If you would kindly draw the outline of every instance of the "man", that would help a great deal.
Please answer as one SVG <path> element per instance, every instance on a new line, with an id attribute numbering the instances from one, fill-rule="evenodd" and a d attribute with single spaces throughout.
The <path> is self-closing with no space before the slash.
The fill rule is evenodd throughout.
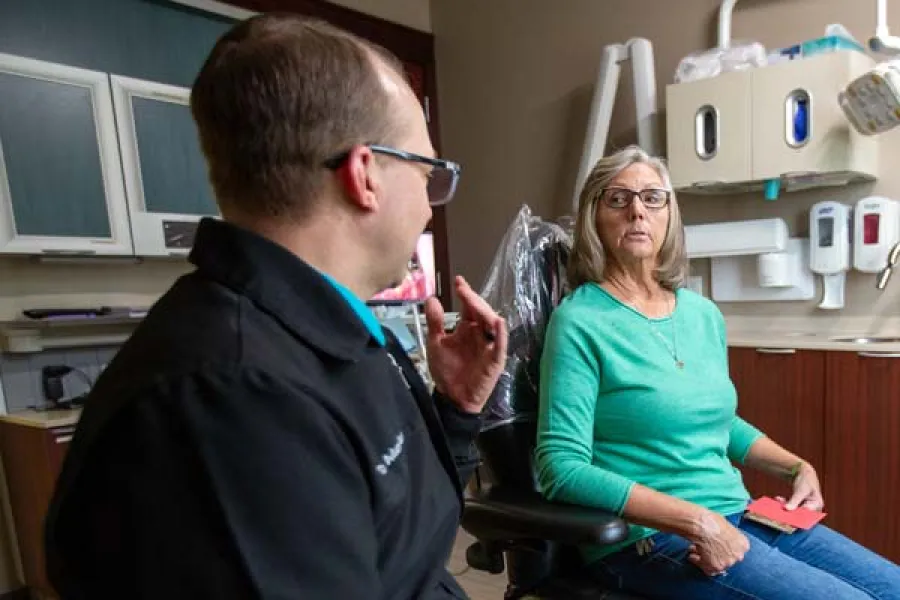
<path id="1" fill-rule="evenodd" d="M 480 412 L 504 365 L 506 344 L 505 324 L 460 277 L 455 286 L 462 307 L 460 325 L 450 334 L 443 332 L 443 310 L 434 298 L 427 303 L 429 360 L 437 390 L 432 398 L 396 339 L 380 327 L 362 301 L 402 279 L 417 240 L 431 216 L 430 202 L 446 202 L 454 191 L 459 167 L 434 157 L 422 111 L 395 60 L 367 43 L 324 24 L 290 16 L 261 16 L 239 24 L 218 42 L 194 83 L 191 104 L 223 219 L 201 222 L 190 258 L 197 270 L 183 277 L 159 300 L 98 381 L 84 409 L 46 520 L 48 573 L 64 599 L 352 599 L 465 598 L 444 567 L 457 531 L 463 487 L 476 462 L 472 441 L 480 426 Z"/>

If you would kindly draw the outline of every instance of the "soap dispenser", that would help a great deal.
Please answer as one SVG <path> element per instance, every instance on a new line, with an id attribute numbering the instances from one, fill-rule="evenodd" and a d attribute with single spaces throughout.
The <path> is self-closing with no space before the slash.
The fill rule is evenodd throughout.
<path id="1" fill-rule="evenodd" d="M 856 270 L 867 273 L 879 273 L 886 267 L 891 249 L 900 239 L 900 203 L 889 198 L 878 196 L 864 197 L 857 202 L 853 212 L 854 224 L 853 265 Z"/>
<path id="2" fill-rule="evenodd" d="M 816 204 L 810 209 L 810 268 L 815 273 L 821 274 L 823 278 L 823 297 L 819 305 L 820 309 L 843 309 L 846 272 L 850 267 L 851 251 L 851 217 L 851 209 L 846 205 L 832 201 L 824 201 Z"/>

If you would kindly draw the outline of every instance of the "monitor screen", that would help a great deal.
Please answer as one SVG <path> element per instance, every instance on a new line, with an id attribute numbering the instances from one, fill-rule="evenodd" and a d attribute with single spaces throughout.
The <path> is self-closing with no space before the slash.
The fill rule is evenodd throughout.
<path id="1" fill-rule="evenodd" d="M 433 233 L 424 233 L 419 238 L 416 249 L 410 261 L 408 273 L 402 282 L 395 287 L 384 290 L 373 297 L 368 303 L 372 304 L 391 304 L 420 303 L 435 294 L 436 286 L 435 261 L 433 237 Z"/>

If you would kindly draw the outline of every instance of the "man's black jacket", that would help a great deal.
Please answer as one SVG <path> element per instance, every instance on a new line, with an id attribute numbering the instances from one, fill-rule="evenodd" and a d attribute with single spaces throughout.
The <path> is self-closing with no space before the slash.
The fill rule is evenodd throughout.
<path id="1" fill-rule="evenodd" d="M 389 333 L 387 347 L 381 347 L 336 289 L 317 272 L 278 245 L 225 222 L 203 220 L 190 258 L 198 269 L 180 279 L 155 306 L 99 379 L 87 402 L 61 474 L 45 525 L 49 577 L 65 600 L 112 598 L 147 599 L 441 599 L 466 597 L 444 567 L 454 542 L 461 510 L 462 489 L 477 460 L 472 441 L 481 424 L 478 416 L 461 413 L 444 397 L 431 397 L 407 356 Z"/>

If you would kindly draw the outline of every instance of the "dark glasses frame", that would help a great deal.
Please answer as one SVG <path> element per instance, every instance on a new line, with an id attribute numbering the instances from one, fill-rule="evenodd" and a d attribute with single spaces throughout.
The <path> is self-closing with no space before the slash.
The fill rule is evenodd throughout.
<path id="1" fill-rule="evenodd" d="M 429 180 L 428 184 L 429 202 L 430 206 L 440 206 L 449 202 L 453 197 L 457 188 L 461 172 L 461 166 L 457 163 L 448 160 L 429 157 L 386 146 L 375 144 L 365 144 L 371 151 L 409 162 L 415 162 L 428 165 L 434 169 L 428 174 Z M 348 150 L 326 160 L 323 164 L 326 168 L 333 170 L 341 166 L 349 157 L 350 151 Z M 433 190 L 438 184 L 444 189 L 438 193 L 440 188 Z M 440 177 L 449 178 L 445 184 Z M 438 198 L 432 198 L 432 193 L 438 194 Z"/>
<path id="2" fill-rule="evenodd" d="M 648 188 L 641 190 L 635 190 L 628 188 L 616 186 L 611 186 L 602 189 L 599 200 L 606 206 L 613 209 L 624 209 L 630 207 L 635 197 L 639 198 L 646 208 L 653 210 L 658 210 L 663 208 L 669 204 L 672 195 L 672 191 L 664 188 Z M 622 192 L 628 194 L 628 200 L 622 206 L 610 204 L 609 199 L 611 192 Z M 649 204 L 645 198 L 651 193 L 661 193 L 665 194 L 662 203 L 657 204 L 651 202 Z"/>

